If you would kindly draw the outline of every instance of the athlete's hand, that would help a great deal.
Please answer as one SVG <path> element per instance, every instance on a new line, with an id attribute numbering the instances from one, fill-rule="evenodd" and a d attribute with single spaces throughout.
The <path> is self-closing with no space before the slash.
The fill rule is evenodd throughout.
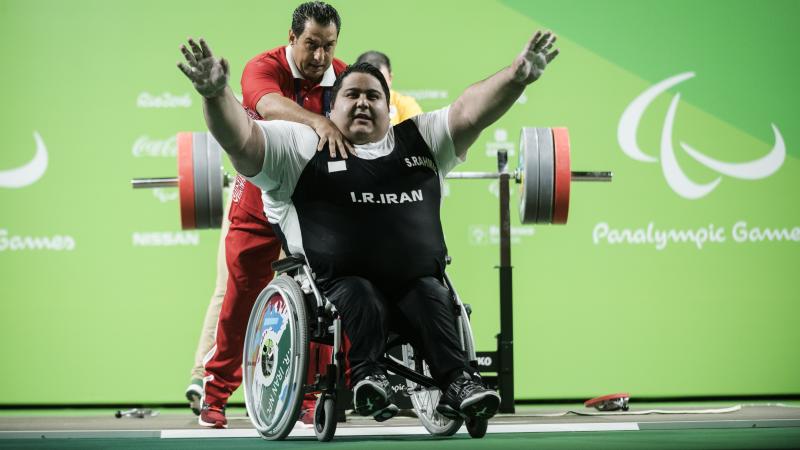
<path id="1" fill-rule="evenodd" d="M 229 69 L 228 62 L 224 59 L 219 59 L 215 58 L 206 42 L 200 37 L 199 44 L 189 37 L 188 41 L 191 51 L 183 44 L 179 47 L 186 60 L 186 63 L 178 62 L 177 66 L 192 82 L 196 90 L 202 95 L 207 98 L 214 97 L 222 93 L 227 85 L 229 76 Z"/>
<path id="2" fill-rule="evenodd" d="M 544 32 L 538 30 L 520 54 L 515 60 L 512 66 L 514 70 L 514 81 L 526 85 L 536 81 L 542 74 L 547 65 L 558 55 L 559 49 L 550 50 L 558 37 L 550 31 Z"/>
<path id="3" fill-rule="evenodd" d="M 329 119 L 323 116 L 319 116 L 312 127 L 320 138 L 317 150 L 321 152 L 327 142 L 329 151 L 331 157 L 335 157 L 337 152 L 341 155 L 342 159 L 347 159 L 347 155 L 348 151 L 355 156 L 355 151 L 352 145 L 343 135 L 336 125 Z"/>

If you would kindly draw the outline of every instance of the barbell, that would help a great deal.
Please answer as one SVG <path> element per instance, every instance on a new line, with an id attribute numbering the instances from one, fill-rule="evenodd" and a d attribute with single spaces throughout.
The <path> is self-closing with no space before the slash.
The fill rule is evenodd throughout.
<path id="1" fill-rule="evenodd" d="M 229 186 L 233 177 L 223 170 L 221 157 L 222 149 L 210 132 L 178 132 L 177 137 L 177 155 L 178 177 L 154 178 L 139 178 L 131 180 L 132 188 L 147 188 L 178 187 L 179 193 L 181 224 L 182 229 L 195 229 L 220 228 L 223 215 L 223 188 Z"/>
<path id="2" fill-rule="evenodd" d="M 520 222 L 527 224 L 566 224 L 568 217 L 571 181 L 611 181 L 612 173 L 607 171 L 577 172 L 570 170 L 570 142 L 567 128 L 538 128 L 526 127 L 521 129 L 518 166 L 512 173 L 505 172 L 505 162 L 497 172 L 451 172 L 445 177 L 449 179 L 497 179 L 506 173 L 519 184 L 520 196 L 519 204 Z M 183 229 L 220 228 L 223 212 L 222 188 L 229 186 L 233 177 L 223 170 L 221 156 L 223 151 L 210 132 L 179 132 L 177 136 L 177 148 L 178 177 L 158 178 L 141 178 L 130 180 L 134 188 L 179 187 L 181 225 Z"/>

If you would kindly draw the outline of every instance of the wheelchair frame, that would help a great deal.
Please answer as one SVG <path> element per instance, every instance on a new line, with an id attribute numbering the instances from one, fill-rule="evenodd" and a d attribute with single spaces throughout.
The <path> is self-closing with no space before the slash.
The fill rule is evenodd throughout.
<path id="1" fill-rule="evenodd" d="M 336 406 L 350 405 L 351 393 L 345 386 L 344 373 L 344 353 L 342 349 L 342 324 L 334 305 L 322 295 L 313 280 L 313 273 L 302 255 L 294 255 L 272 263 L 276 277 L 259 295 L 252 310 L 245 337 L 243 379 L 247 410 L 252 423 L 265 440 L 283 440 L 291 431 L 298 416 L 304 393 L 320 392 L 315 409 L 314 428 L 318 441 L 330 441 L 334 436 L 338 417 L 344 410 Z M 386 351 L 399 345 L 402 350 L 402 359 L 384 355 L 381 360 L 388 371 L 405 379 L 406 387 L 398 393 L 408 396 L 423 425 L 431 434 L 445 436 L 453 435 L 466 419 L 468 433 L 474 437 L 484 437 L 489 420 L 480 418 L 448 419 L 438 414 L 435 409 L 440 393 L 422 357 L 400 337 L 387 340 Z M 451 295 L 462 346 L 475 375 L 479 374 L 467 309 L 461 301 L 446 274 L 444 280 Z M 333 355 L 324 375 L 317 374 L 314 384 L 307 384 L 308 344 L 312 341 L 333 346 Z M 290 345 L 290 350 L 281 352 L 282 345 Z M 422 396 L 428 396 L 424 403 Z"/>

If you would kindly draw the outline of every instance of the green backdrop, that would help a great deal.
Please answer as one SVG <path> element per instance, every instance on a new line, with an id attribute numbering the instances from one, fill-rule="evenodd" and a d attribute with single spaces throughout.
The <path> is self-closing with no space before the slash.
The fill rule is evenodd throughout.
<path id="1" fill-rule="evenodd" d="M 516 150 L 521 126 L 569 126 L 574 169 L 615 171 L 612 184 L 574 184 L 568 226 L 521 226 L 514 212 L 513 237 L 516 390 L 518 399 L 583 398 L 619 391 L 650 397 L 800 394 L 797 266 L 800 261 L 800 207 L 795 197 L 800 186 L 797 41 L 798 1 L 687 1 L 406 1 L 394 3 L 348 0 L 335 3 L 344 19 L 336 56 L 348 62 L 367 49 L 380 49 L 392 57 L 396 89 L 416 96 L 425 111 L 451 103 L 465 87 L 510 63 L 534 30 L 544 27 L 557 31 L 561 56 L 503 119 L 483 133 L 461 170 L 494 170 L 493 148 L 510 145 Z M 234 92 L 246 60 L 259 52 L 286 43 L 293 1 L 209 2 L 0 0 L 0 90 L 3 139 L 0 161 L 0 404 L 62 404 L 182 401 L 203 316 L 213 287 L 218 230 L 180 232 L 176 190 L 132 191 L 129 178 L 175 175 L 175 132 L 204 129 L 200 100 L 174 65 L 186 36 L 203 36 L 231 62 Z M 499 327 L 497 273 L 498 245 L 496 184 L 486 181 L 452 181 L 442 212 L 453 264 L 450 273 L 464 300 L 474 306 L 473 325 L 479 350 L 492 350 Z M 640 122 L 623 120 L 623 112 L 646 92 L 654 93 L 639 111 Z M 688 188 L 719 183 L 699 198 L 687 198 Z M 687 73 L 667 89 L 658 83 Z M 692 157 L 692 148 L 715 161 Z"/>

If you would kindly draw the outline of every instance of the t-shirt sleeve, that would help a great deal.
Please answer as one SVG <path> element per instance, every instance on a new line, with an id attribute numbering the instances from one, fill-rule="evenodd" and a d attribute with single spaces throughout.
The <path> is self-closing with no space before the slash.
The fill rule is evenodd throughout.
<path id="1" fill-rule="evenodd" d="M 465 161 L 465 157 L 460 159 L 455 153 L 455 149 L 448 125 L 448 118 L 450 105 L 441 109 L 428 113 L 415 116 L 411 120 L 415 122 L 420 133 L 432 152 L 442 176 L 448 173 L 459 164 Z"/>
<path id="2" fill-rule="evenodd" d="M 252 177 L 247 177 L 248 180 L 265 191 L 288 192 L 292 191 L 305 166 L 315 153 L 319 138 L 311 128 L 302 124 L 286 121 L 275 120 L 271 121 L 256 121 L 265 138 L 265 144 L 264 159 L 261 172 Z"/>
<path id="3" fill-rule="evenodd" d="M 287 82 L 286 75 L 276 60 L 269 58 L 261 58 L 249 61 L 245 67 L 242 76 L 241 81 L 243 100 L 244 106 L 254 111 L 259 100 L 265 95 L 271 93 L 275 93 L 282 94 L 281 85 Z"/>

